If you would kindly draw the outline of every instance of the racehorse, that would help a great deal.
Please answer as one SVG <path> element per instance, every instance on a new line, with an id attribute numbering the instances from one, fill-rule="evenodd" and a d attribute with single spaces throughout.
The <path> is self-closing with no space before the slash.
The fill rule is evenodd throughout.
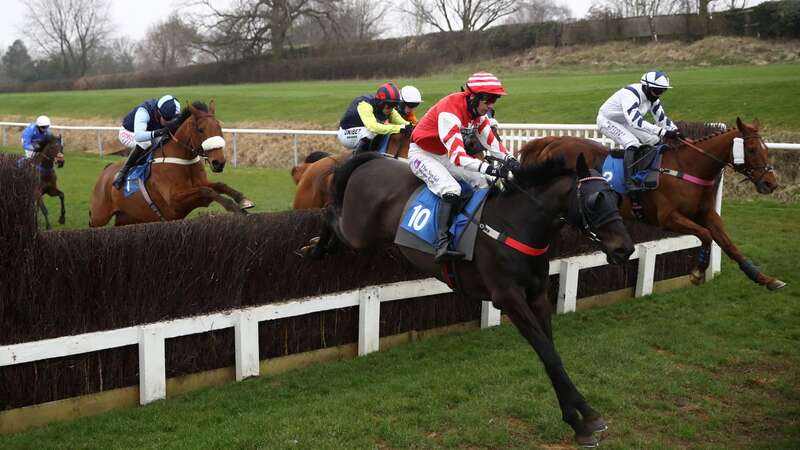
<path id="1" fill-rule="evenodd" d="M 300 164 L 292 168 L 291 173 L 297 187 L 292 209 L 305 209 L 322 208 L 331 203 L 330 187 L 333 170 L 343 161 L 350 157 L 350 152 L 343 153 L 336 155 L 331 155 L 324 152 L 313 152 Z M 407 159 L 410 140 L 399 133 L 390 135 L 385 154 L 396 158 Z"/>
<path id="2" fill-rule="evenodd" d="M 63 144 L 61 136 L 55 136 L 48 134 L 44 138 L 38 145 L 38 147 L 30 161 L 33 166 L 39 175 L 39 182 L 36 188 L 36 193 L 35 198 L 44 218 L 46 229 L 50 229 L 51 227 L 48 216 L 48 211 L 44 203 L 43 195 L 46 194 L 52 197 L 57 196 L 59 197 L 61 209 L 58 224 L 65 224 L 65 212 L 64 193 L 57 186 L 57 177 L 54 164 L 60 168 L 64 166 Z"/>
<path id="3" fill-rule="evenodd" d="M 226 161 L 221 126 L 215 116 L 215 104 L 213 100 L 208 106 L 201 102 L 196 102 L 184 109 L 180 115 L 167 125 L 169 136 L 154 152 L 150 176 L 144 185 L 147 191 L 127 197 L 121 192 L 112 187 L 111 183 L 121 163 L 107 165 L 96 182 L 91 202 L 89 226 L 94 227 L 104 226 L 116 215 L 115 225 L 182 219 L 197 207 L 206 207 L 214 200 L 231 212 L 241 212 L 254 205 L 243 194 L 220 182 L 209 183 L 202 160 L 210 161 L 212 172 L 222 172 Z"/>
<path id="4" fill-rule="evenodd" d="M 547 296 L 549 261 L 547 250 L 550 241 L 564 221 L 584 231 L 601 245 L 610 263 L 626 262 L 634 249 L 618 211 L 616 197 L 603 177 L 591 175 L 581 157 L 576 171 L 566 168 L 563 159 L 551 160 L 516 171 L 514 180 L 507 182 L 505 192 L 495 189 L 486 200 L 479 226 L 483 233 L 478 233 L 472 261 L 456 261 L 449 270 L 459 281 L 456 286 L 477 299 L 490 299 L 495 307 L 504 311 L 537 353 L 554 387 L 562 413 L 562 419 L 574 429 L 578 445 L 595 446 L 598 440 L 594 433 L 607 429 L 605 421 L 587 402 L 570 380 L 553 343 L 551 319 L 552 305 Z M 341 241 L 358 250 L 392 242 L 405 208 L 406 201 L 422 183 L 404 162 L 369 154 L 361 154 L 350 159 L 334 171 L 333 202 L 325 211 L 325 224 L 319 238 L 303 249 L 306 255 L 317 258 L 336 247 L 336 242 Z M 422 270 L 443 280 L 442 267 L 434 263 L 432 255 L 402 247 L 403 254 Z"/>
<path id="5" fill-rule="evenodd" d="M 714 240 L 751 280 L 772 290 L 785 286 L 784 282 L 761 272 L 746 256 L 741 253 L 726 232 L 721 218 L 715 210 L 715 190 L 713 181 L 718 178 L 726 166 L 731 166 L 737 172 L 742 174 L 753 183 L 759 193 L 768 194 L 774 191 L 778 185 L 769 160 L 768 149 L 758 132 L 759 123 L 747 124 L 737 117 L 736 127 L 706 136 L 694 142 L 684 141 L 664 153 L 661 166 L 674 171 L 661 175 L 657 189 L 640 192 L 643 219 L 646 223 L 677 232 L 691 234 L 699 238 L 702 244 L 696 266 L 689 272 L 693 283 L 699 283 L 709 263 L 710 244 Z M 575 165 L 578 155 L 583 155 L 592 167 L 600 167 L 609 152 L 608 148 L 594 141 L 582 138 L 549 136 L 526 143 L 519 151 L 520 161 L 524 164 L 532 164 L 557 156 L 565 157 L 569 165 Z M 744 164 L 732 165 L 733 143 L 736 137 L 743 139 L 744 153 Z M 626 218 L 634 218 L 629 199 L 625 198 L 622 210 Z"/>

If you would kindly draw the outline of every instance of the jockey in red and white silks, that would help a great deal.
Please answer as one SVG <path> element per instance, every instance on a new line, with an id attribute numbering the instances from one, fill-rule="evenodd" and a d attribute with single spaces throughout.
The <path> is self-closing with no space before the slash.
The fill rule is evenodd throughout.
<path id="1" fill-rule="evenodd" d="M 490 164 L 468 156 L 464 146 L 464 140 L 460 129 L 470 127 L 475 129 L 480 141 L 486 149 L 497 157 L 506 158 L 509 152 L 495 136 L 491 129 L 491 122 L 486 114 L 500 96 L 507 94 L 500 81 L 489 72 L 479 72 L 468 78 L 465 91 L 451 94 L 437 102 L 422 118 L 412 133 L 412 142 L 409 149 L 409 161 L 412 172 L 426 183 L 430 190 L 440 198 L 448 194 L 460 195 L 461 189 L 456 179 L 460 179 L 476 187 L 484 187 L 488 186 L 486 175 L 497 176 L 495 168 Z"/>
<path id="2" fill-rule="evenodd" d="M 499 79 L 487 72 L 477 72 L 469 78 L 463 91 L 451 94 L 437 102 L 422 118 L 414 129 L 409 150 L 409 162 L 412 172 L 425 183 L 434 194 L 442 198 L 437 210 L 437 238 L 435 244 L 435 261 L 440 262 L 462 258 L 464 254 L 448 247 L 452 238 L 448 231 L 448 225 L 460 199 L 461 189 L 457 179 L 463 180 L 474 187 L 488 187 L 487 176 L 504 176 L 504 172 L 491 164 L 471 157 L 466 152 L 461 129 L 468 127 L 474 128 L 479 140 L 489 153 L 504 160 L 510 158 L 506 149 L 494 134 L 491 128 L 492 123 L 486 115 L 493 107 L 499 97 L 507 94 Z"/>

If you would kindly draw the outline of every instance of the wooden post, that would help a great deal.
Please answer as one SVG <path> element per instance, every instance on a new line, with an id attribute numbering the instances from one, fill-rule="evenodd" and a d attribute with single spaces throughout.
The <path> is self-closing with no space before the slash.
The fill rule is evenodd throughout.
<path id="1" fill-rule="evenodd" d="M 254 320 L 250 312 L 244 311 L 239 311 L 234 319 L 235 341 L 235 350 L 236 380 L 239 381 L 249 377 L 259 376 L 260 372 L 259 355 L 258 321 Z"/>
<path id="2" fill-rule="evenodd" d="M 481 318 L 481 328 L 487 328 L 497 326 L 500 324 L 501 316 L 501 311 L 492 305 L 491 301 L 482 301 Z"/>
<path id="3" fill-rule="evenodd" d="M 559 275 L 559 290 L 557 304 L 557 313 L 561 314 L 575 311 L 577 300 L 577 288 L 580 264 L 577 260 L 570 258 L 562 260 Z"/>
<path id="4" fill-rule="evenodd" d="M 639 297 L 651 294 L 653 291 L 655 265 L 657 253 L 655 245 L 649 243 L 637 244 L 639 260 L 635 292 L 635 296 Z"/>
<path id="5" fill-rule="evenodd" d="M 160 326 L 156 325 L 144 326 L 139 329 L 139 367 L 140 389 L 140 404 L 144 405 L 154 401 L 166 398 L 165 344 L 164 331 Z"/>
<path id="6" fill-rule="evenodd" d="M 705 281 L 709 281 L 713 279 L 716 274 L 721 272 L 721 248 L 713 241 L 710 248 L 709 264 L 705 274 Z M 721 175 L 715 198 L 715 210 L 721 217 L 721 213 L 724 179 L 724 170 Z"/>
<path id="7" fill-rule="evenodd" d="M 379 351 L 380 301 L 380 297 L 379 288 L 373 286 L 359 290 L 359 330 L 358 351 L 359 357 L 373 352 Z"/>

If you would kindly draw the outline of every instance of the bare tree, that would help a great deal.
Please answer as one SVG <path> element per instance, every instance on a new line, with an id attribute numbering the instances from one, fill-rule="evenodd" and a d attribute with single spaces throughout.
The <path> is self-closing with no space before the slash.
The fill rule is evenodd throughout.
<path id="1" fill-rule="evenodd" d="M 108 0 L 29 0 L 25 3 L 27 10 L 27 20 L 31 38 L 49 57 L 59 59 L 61 66 L 62 76 L 84 76 L 92 66 L 94 56 L 110 32 L 110 23 L 108 17 Z"/>
<path id="2" fill-rule="evenodd" d="M 151 26 L 138 46 L 139 65 L 143 65 L 162 68 L 171 68 L 183 66 L 195 62 L 196 50 L 194 46 L 200 39 L 194 27 L 183 21 L 176 13 L 169 19 Z"/>
<path id="3" fill-rule="evenodd" d="M 559 4 L 554 0 L 520 0 L 517 13 L 511 16 L 509 22 L 516 23 L 538 23 L 550 21 L 566 21 L 572 18 L 572 10 L 567 6 Z"/>
<path id="4" fill-rule="evenodd" d="M 517 11 L 518 0 L 410 0 L 408 7 L 402 10 L 405 14 L 418 17 L 423 23 L 427 24 L 440 31 L 465 31 L 482 30 Z"/>
<path id="5" fill-rule="evenodd" d="M 370 0 L 342 0 L 335 12 L 325 17 L 320 18 L 310 17 L 301 17 L 289 33 L 289 41 L 293 44 L 313 44 L 333 39 L 337 40 L 369 40 L 378 37 L 385 31 L 384 20 L 391 5 L 387 3 L 376 3 Z"/>
<path id="6" fill-rule="evenodd" d="M 231 8 L 224 10 L 215 7 L 210 0 L 201 0 L 195 3 L 204 6 L 209 13 L 203 25 L 210 37 L 204 41 L 206 51 L 214 54 L 217 59 L 225 59 L 240 58 L 261 55 L 269 49 L 277 56 L 281 56 L 291 29 L 300 18 L 317 19 L 320 26 L 324 26 L 342 0 L 237 0 Z"/>

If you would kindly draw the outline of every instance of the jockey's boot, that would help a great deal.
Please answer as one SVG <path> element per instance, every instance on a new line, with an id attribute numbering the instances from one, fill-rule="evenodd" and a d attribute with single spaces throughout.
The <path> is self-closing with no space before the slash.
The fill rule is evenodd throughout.
<path id="1" fill-rule="evenodd" d="M 144 149 L 137 145 L 129 154 L 127 159 L 115 176 L 114 180 L 112 182 L 112 186 L 118 190 L 121 190 L 126 180 L 128 173 L 132 167 L 146 155 L 148 149 Z"/>
<path id="2" fill-rule="evenodd" d="M 373 139 L 366 138 L 362 138 L 358 143 L 357 147 L 354 150 L 354 156 L 371 150 L 372 143 Z"/>
<path id="3" fill-rule="evenodd" d="M 636 167 L 638 158 L 640 157 L 639 146 L 633 145 L 625 148 L 623 164 L 624 168 L 625 187 L 627 192 L 632 192 L 640 190 L 641 186 L 634 182 L 632 178 L 637 171 Z"/>
<path id="4" fill-rule="evenodd" d="M 439 205 L 437 213 L 437 237 L 434 245 L 435 249 L 435 255 L 434 262 L 438 263 L 462 259 L 466 255 L 456 250 L 451 250 L 449 247 L 452 237 L 449 232 L 450 220 L 453 213 L 457 213 L 457 206 L 460 201 L 460 197 L 455 194 L 450 193 L 442 195 L 442 201 Z"/>

